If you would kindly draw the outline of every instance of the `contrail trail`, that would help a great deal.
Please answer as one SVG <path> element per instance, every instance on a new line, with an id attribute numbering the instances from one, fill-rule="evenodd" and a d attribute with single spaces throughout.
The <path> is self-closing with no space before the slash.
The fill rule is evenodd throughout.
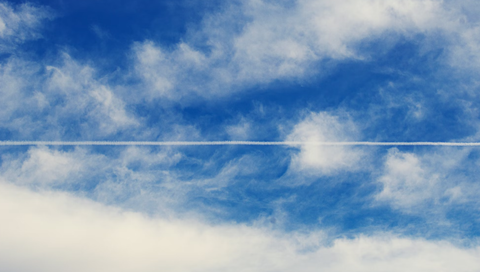
<path id="1" fill-rule="evenodd" d="M 232 145 L 257 146 L 301 146 L 305 145 L 324 146 L 465 146 L 480 146 L 480 142 L 376 142 L 366 141 L 344 142 L 326 142 L 304 141 L 0 141 L 0 146 L 83 146 L 209 146 Z"/>

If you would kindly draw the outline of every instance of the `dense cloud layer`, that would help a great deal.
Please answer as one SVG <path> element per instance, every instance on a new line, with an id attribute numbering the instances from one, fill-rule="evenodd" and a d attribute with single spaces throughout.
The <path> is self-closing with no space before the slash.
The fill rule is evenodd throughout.
<path id="1" fill-rule="evenodd" d="M 8 271 L 130 271 L 134 270 L 151 271 L 165 270 L 174 271 L 289 271 L 347 271 L 476 271 L 480 263 L 478 248 L 461 249 L 445 242 L 431 242 L 420 239 L 401 238 L 381 233 L 375 236 L 363 236 L 353 239 L 337 239 L 326 245 L 323 233 L 283 233 L 271 232 L 261 227 L 225 224 L 214 226 L 190 219 L 173 219 L 149 218 L 137 213 L 122 211 L 61 193 L 45 192 L 34 192 L 1 182 L 0 187 L 0 216 L 4 222 L 0 236 L 0 269 Z"/>

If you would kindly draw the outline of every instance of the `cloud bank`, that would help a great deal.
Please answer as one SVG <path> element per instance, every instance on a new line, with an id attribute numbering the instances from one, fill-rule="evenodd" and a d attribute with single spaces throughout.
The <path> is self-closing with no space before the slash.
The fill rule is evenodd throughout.
<path id="1" fill-rule="evenodd" d="M 287 271 L 293 269 L 300 271 L 386 271 L 475 271 L 480 266 L 478 248 L 462 249 L 445 242 L 431 242 L 419 239 L 400 238 L 386 234 L 358 237 L 354 239 L 337 239 L 325 246 L 322 233 L 294 234 L 273 233 L 261 227 L 223 224 L 217 227 L 193 220 L 150 218 L 137 213 L 123 211 L 58 192 L 35 192 L 1 182 L 0 216 L 5 223 L 1 225 L 0 240 L 0 268 L 7 271 L 104 271 L 156 271 L 164 269 L 171 271 Z"/>

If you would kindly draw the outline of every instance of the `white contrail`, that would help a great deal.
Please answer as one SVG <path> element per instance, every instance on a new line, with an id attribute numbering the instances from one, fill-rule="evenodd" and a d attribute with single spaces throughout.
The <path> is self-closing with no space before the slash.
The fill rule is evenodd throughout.
<path id="1" fill-rule="evenodd" d="M 300 146 L 305 145 L 328 146 L 480 146 L 480 142 L 374 142 L 366 141 L 344 142 L 326 142 L 304 141 L 0 141 L 0 146 L 35 146 L 39 145 L 50 146 L 207 146 L 230 145 L 241 145 L 264 146 Z"/>

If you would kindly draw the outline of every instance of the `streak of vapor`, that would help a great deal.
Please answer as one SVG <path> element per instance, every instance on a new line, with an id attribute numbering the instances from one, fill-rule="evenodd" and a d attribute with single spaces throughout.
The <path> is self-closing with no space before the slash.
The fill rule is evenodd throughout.
<path id="1" fill-rule="evenodd" d="M 466 146 L 480 146 L 480 142 L 371 142 L 367 141 L 347 142 L 329 142 L 285 141 L 0 141 L 0 146 L 34 146 L 38 145 L 51 146 L 207 146 L 230 145 L 271 146 L 301 146 L 305 145 L 326 146 Z"/>

